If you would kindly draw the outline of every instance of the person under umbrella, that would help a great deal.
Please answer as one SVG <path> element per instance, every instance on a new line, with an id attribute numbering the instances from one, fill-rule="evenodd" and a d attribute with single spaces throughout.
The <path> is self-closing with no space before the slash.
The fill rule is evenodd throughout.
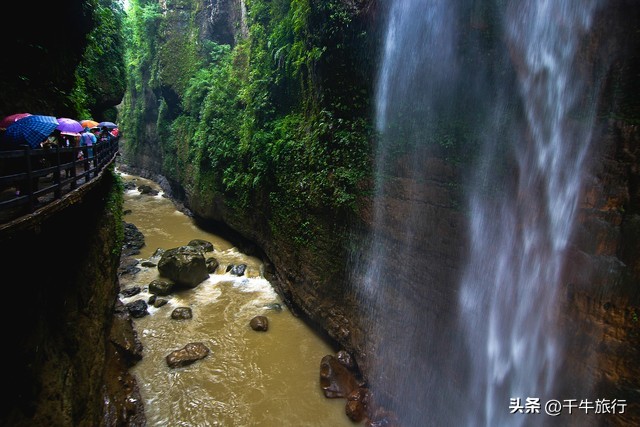
<path id="1" fill-rule="evenodd" d="M 44 148 L 48 148 L 63 147 L 64 145 L 64 140 L 60 130 L 55 128 L 48 137 L 43 141 L 42 145 Z"/>
<path id="2" fill-rule="evenodd" d="M 110 142 L 114 136 L 109 132 L 109 128 L 106 126 L 102 126 L 100 133 L 98 137 L 98 141 L 102 143 L 105 142 Z"/>
<path id="3" fill-rule="evenodd" d="M 81 135 L 80 145 L 90 147 L 87 151 L 87 154 L 89 158 L 93 157 L 93 148 L 91 148 L 96 142 L 97 144 L 97 139 L 95 135 L 91 132 L 89 127 L 85 127 Z"/>
<path id="4" fill-rule="evenodd" d="M 97 127 L 103 128 L 101 127 L 106 127 L 110 130 L 118 127 L 119 126 L 115 123 L 108 121 L 105 121 L 98 123 Z"/>

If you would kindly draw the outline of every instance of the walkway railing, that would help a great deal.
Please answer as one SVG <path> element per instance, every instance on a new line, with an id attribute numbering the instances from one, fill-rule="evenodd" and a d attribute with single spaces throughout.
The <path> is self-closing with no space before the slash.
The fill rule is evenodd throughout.
<path id="1" fill-rule="evenodd" d="M 27 214 L 32 213 L 95 179 L 105 167 L 113 161 L 118 152 L 118 140 L 108 142 L 98 143 L 90 147 L 86 146 L 63 148 L 46 148 L 32 149 L 26 145 L 19 149 L 7 151 L 0 151 L 0 224 L 8 222 Z"/>

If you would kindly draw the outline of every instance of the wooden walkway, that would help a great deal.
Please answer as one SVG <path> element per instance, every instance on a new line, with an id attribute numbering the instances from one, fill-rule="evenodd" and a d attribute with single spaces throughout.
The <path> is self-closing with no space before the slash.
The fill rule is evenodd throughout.
<path id="1" fill-rule="evenodd" d="M 31 215 L 50 204 L 60 200 L 64 197 L 96 179 L 106 167 L 114 161 L 118 151 L 118 140 L 107 143 L 99 143 L 92 146 L 44 149 L 32 149 L 27 146 L 14 150 L 0 151 L 0 227 L 4 227 L 26 215 Z"/>

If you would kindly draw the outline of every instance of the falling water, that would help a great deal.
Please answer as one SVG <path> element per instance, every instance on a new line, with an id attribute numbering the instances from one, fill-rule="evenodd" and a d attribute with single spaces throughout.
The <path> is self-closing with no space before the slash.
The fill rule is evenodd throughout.
<path id="1" fill-rule="evenodd" d="M 445 298 L 435 301 L 421 301 L 420 283 L 429 282 L 428 268 L 421 268 L 419 259 L 413 266 L 392 259 L 412 260 L 412 254 L 421 248 L 429 229 L 423 206 L 415 206 L 412 199 L 420 196 L 420 184 L 424 179 L 425 152 L 418 145 L 430 137 L 428 120 L 441 111 L 443 116 L 453 108 L 450 97 L 458 70 L 455 48 L 455 10 L 449 1 L 394 1 L 389 8 L 389 20 L 377 92 L 377 125 L 381 138 L 376 151 L 377 171 L 374 216 L 375 228 L 364 257 L 356 271 L 361 271 L 359 290 L 366 310 L 368 346 L 374 356 L 367 369 L 374 395 L 380 405 L 398 414 L 405 425 L 422 425 L 431 406 L 445 406 L 449 396 L 455 394 L 436 372 L 443 368 L 441 361 L 446 358 L 446 349 L 439 345 L 425 353 L 425 344 L 443 341 L 436 330 L 424 329 L 424 325 L 434 325 L 445 316 L 448 309 Z M 412 206 L 404 212 L 396 212 L 392 206 L 395 198 Z M 395 155 L 400 152 L 411 153 L 402 161 L 406 166 L 397 166 Z M 440 390 L 438 395 L 426 395 L 425 390 Z M 400 176 L 399 183 L 392 176 Z M 422 304 L 430 304 L 426 311 Z"/>
<path id="2" fill-rule="evenodd" d="M 548 423 L 550 417 L 509 413 L 511 399 L 539 398 L 542 403 L 558 391 L 563 349 L 563 331 L 557 327 L 558 293 L 566 253 L 576 215 L 593 120 L 591 94 L 577 62 L 580 45 L 588 31 L 600 0 L 500 1 L 488 6 L 489 2 L 436 0 L 397 0 L 388 5 L 388 21 L 377 89 L 377 121 L 379 137 L 374 227 L 362 270 L 362 296 L 370 321 L 370 346 L 376 360 L 369 364 L 369 373 L 382 405 L 396 413 L 402 425 L 532 425 Z M 467 199 L 463 201 L 468 231 L 465 261 L 452 288 L 443 293 L 427 264 L 433 260 L 416 260 L 412 255 L 416 248 L 425 248 L 424 239 L 434 239 L 432 222 L 440 217 L 421 190 L 430 177 L 427 165 L 432 145 L 445 150 L 452 139 L 458 144 L 464 138 L 446 123 L 462 123 L 471 128 L 466 137 L 475 153 L 467 158 L 474 169 L 467 174 Z M 405 209 L 399 219 L 393 208 L 395 199 L 401 199 Z M 408 265 L 388 265 L 389 258 L 412 260 Z M 485 23 L 494 39 L 487 40 Z M 400 162 L 394 155 L 407 152 Z"/>
<path id="3" fill-rule="evenodd" d="M 471 254 L 461 286 L 461 303 L 464 323 L 475 325 L 468 335 L 469 348 L 475 352 L 471 391 L 485 396 L 473 412 L 484 418 L 469 420 L 469 424 L 490 425 L 543 423 L 543 419 L 512 416 L 503 409 L 513 399 L 540 398 L 543 404 L 557 392 L 557 369 L 562 359 L 562 333 L 557 327 L 558 292 L 566 250 L 576 216 L 593 115 L 579 104 L 586 88 L 576 67 L 579 42 L 589 28 L 598 1 L 542 1 L 508 6 L 505 22 L 505 38 L 512 51 L 512 59 L 518 62 L 518 82 L 525 115 L 525 134 L 511 143 L 517 165 L 512 191 L 485 198 L 480 192 L 472 193 L 470 199 Z M 478 174 L 476 180 L 493 179 Z"/>

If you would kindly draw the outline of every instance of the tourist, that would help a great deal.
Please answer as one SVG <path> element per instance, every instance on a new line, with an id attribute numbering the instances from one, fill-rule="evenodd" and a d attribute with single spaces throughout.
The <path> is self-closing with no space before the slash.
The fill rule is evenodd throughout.
<path id="1" fill-rule="evenodd" d="M 92 146 L 96 143 L 97 143 L 97 137 L 92 133 L 88 127 L 85 127 L 83 132 L 81 135 L 80 145 L 90 147 L 87 151 L 87 154 L 89 158 L 93 157 L 93 150 Z"/>
<path id="2" fill-rule="evenodd" d="M 103 126 L 100 133 L 98 137 L 98 142 L 102 143 L 105 142 L 109 142 L 111 141 L 113 137 L 106 126 Z"/>

